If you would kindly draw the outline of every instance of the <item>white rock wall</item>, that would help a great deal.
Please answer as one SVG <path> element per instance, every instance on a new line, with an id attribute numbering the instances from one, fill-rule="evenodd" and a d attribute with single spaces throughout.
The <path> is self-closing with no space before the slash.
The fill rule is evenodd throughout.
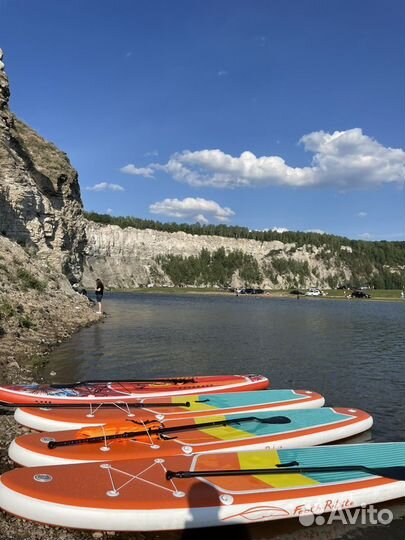
<path id="1" fill-rule="evenodd" d="M 332 260 L 331 268 L 327 268 L 323 261 L 319 261 L 315 257 L 319 250 L 313 246 L 295 249 L 295 244 L 285 244 L 279 241 L 263 242 L 252 240 L 210 236 L 191 235 L 183 232 L 172 233 L 148 229 L 144 230 L 129 228 L 124 229 L 114 225 L 104 225 L 88 221 L 86 228 L 87 242 L 83 282 L 85 287 L 92 287 L 96 278 L 100 277 L 108 287 L 136 287 L 152 283 L 156 285 L 171 285 L 170 279 L 166 276 L 155 260 L 160 255 L 180 255 L 186 257 L 198 255 L 204 249 L 213 252 L 222 247 L 228 252 L 240 250 L 255 257 L 261 268 L 270 264 L 272 258 L 267 255 L 273 250 L 282 250 L 276 257 L 289 257 L 301 262 L 307 261 L 310 269 L 316 273 L 308 279 L 307 286 L 327 286 L 326 279 L 337 271 Z M 275 283 L 266 278 L 260 285 L 266 288 L 282 288 L 288 286 L 292 277 L 278 275 Z M 235 274 L 232 286 L 244 285 Z"/>

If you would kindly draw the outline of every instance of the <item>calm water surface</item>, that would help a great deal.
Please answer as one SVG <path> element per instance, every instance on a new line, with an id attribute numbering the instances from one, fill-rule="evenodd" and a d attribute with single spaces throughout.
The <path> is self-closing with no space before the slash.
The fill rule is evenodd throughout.
<path id="1" fill-rule="evenodd" d="M 106 295 L 104 306 L 108 316 L 102 323 L 83 330 L 53 352 L 43 377 L 54 382 L 64 382 L 95 378 L 131 378 L 232 373 L 259 373 L 269 377 L 273 388 L 311 389 L 324 395 L 328 406 L 358 407 L 374 415 L 374 425 L 371 431 L 358 437 L 355 442 L 405 440 L 404 420 L 405 416 L 405 303 L 363 301 L 359 300 L 285 299 L 253 297 L 139 294 L 116 293 Z M 187 533 L 189 538 L 210 538 L 217 533 L 238 538 L 291 540 L 295 539 L 382 538 L 382 533 L 386 540 L 404 539 L 405 505 L 397 502 L 383 505 L 394 512 L 396 519 L 391 525 L 384 527 L 333 524 L 328 526 L 303 528 L 294 520 L 252 525 L 242 528 L 208 529 Z M 170 539 L 185 538 L 185 533 L 163 533 L 158 538 Z M 51 370 L 56 372 L 56 377 L 50 377 Z M 127 534 L 114 537 L 131 538 Z"/>

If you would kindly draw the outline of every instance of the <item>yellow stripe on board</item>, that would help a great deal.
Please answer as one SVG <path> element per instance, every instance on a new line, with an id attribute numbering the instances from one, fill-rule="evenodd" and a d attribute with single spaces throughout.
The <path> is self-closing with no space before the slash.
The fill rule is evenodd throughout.
<path id="1" fill-rule="evenodd" d="M 267 452 L 239 452 L 238 456 L 241 470 L 246 469 L 277 468 L 275 466 L 281 462 L 277 451 L 271 451 Z M 314 485 L 319 484 L 319 482 L 301 474 L 294 474 L 266 475 L 255 475 L 255 477 L 259 479 L 264 483 L 272 486 L 276 488 L 284 488 Z"/>
<path id="2" fill-rule="evenodd" d="M 205 433 L 211 436 L 221 440 L 232 440 L 246 438 L 250 438 L 254 435 L 245 431 L 233 427 L 228 425 L 223 425 L 225 426 L 221 426 L 210 428 L 201 429 L 201 432 Z M 222 420 L 226 421 L 226 416 L 214 416 L 210 417 L 194 418 L 194 420 L 197 425 L 201 423 L 212 422 L 217 422 Z"/>
<path id="3" fill-rule="evenodd" d="M 178 396 L 171 398 L 173 404 L 178 403 L 184 403 L 189 400 L 190 407 L 182 407 L 188 411 L 195 411 L 195 412 L 212 410 L 214 412 L 218 408 L 212 405 L 208 405 L 207 403 L 196 403 L 195 400 L 200 398 L 198 396 Z"/>

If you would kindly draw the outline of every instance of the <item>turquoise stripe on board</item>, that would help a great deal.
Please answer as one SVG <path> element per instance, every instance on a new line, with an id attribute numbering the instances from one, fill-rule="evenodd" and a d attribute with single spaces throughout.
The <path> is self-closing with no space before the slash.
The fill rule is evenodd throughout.
<path id="1" fill-rule="evenodd" d="M 250 405 L 282 402 L 289 401 L 302 400 L 303 396 L 295 394 L 292 390 L 286 389 L 288 390 L 270 390 L 257 392 L 257 391 L 235 393 L 212 395 L 200 395 L 199 400 L 204 401 L 208 400 L 207 404 L 220 409 L 233 407 Z"/>
<path id="2" fill-rule="evenodd" d="M 400 442 L 396 443 L 379 443 L 346 445 L 312 447 L 308 448 L 279 450 L 280 463 L 288 463 L 292 461 L 297 461 L 300 466 L 329 466 L 360 465 L 372 468 L 377 467 L 405 466 L 405 443 Z M 371 475 L 360 471 L 358 472 L 326 473 L 314 474 L 306 475 L 322 483 L 335 482 L 347 480 L 364 478 Z"/>

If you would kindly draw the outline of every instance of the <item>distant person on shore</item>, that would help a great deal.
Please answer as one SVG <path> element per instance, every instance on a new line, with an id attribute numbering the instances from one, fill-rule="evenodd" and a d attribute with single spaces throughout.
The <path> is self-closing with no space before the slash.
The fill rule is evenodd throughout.
<path id="1" fill-rule="evenodd" d="M 102 300 L 104 291 L 104 287 L 103 282 L 98 277 L 96 280 L 96 286 L 95 290 L 96 300 L 98 305 L 98 309 L 97 313 L 101 315 L 103 313 L 102 310 Z"/>
<path id="2" fill-rule="evenodd" d="M 90 303 L 95 303 L 93 302 L 95 301 L 90 298 L 89 297 L 86 289 L 84 288 L 80 288 L 80 287 L 78 283 L 74 283 L 72 286 L 73 290 L 79 294 L 80 295 L 85 296 Z"/>

